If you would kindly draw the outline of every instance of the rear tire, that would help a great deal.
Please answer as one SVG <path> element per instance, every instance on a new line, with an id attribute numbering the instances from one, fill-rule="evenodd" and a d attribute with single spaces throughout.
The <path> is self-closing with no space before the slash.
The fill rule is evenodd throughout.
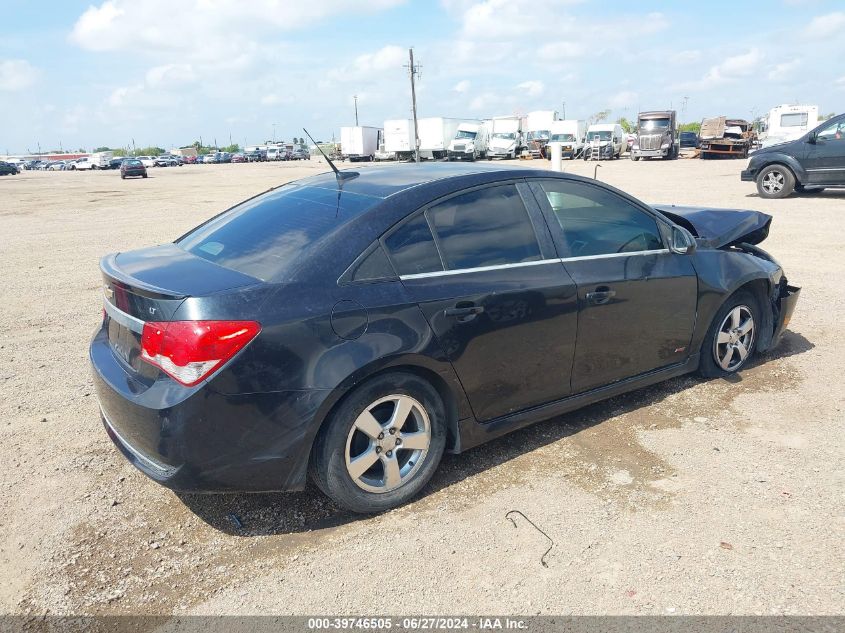
<path id="1" fill-rule="evenodd" d="M 412 499 L 426 485 L 438 466 L 446 444 L 446 409 L 436 389 L 425 380 L 411 373 L 393 372 L 376 377 L 352 392 L 329 418 L 315 441 L 309 472 L 316 485 L 339 506 L 357 513 L 378 513 L 401 505 Z M 392 427 L 398 432 L 390 433 Z"/>
<path id="2" fill-rule="evenodd" d="M 778 164 L 765 167 L 758 175 L 756 182 L 759 195 L 763 198 L 770 199 L 780 199 L 788 196 L 795 190 L 795 177 L 787 167 Z"/>
<path id="3" fill-rule="evenodd" d="M 756 297 L 749 291 L 741 290 L 728 298 L 713 319 L 701 347 L 699 371 L 703 377 L 722 377 L 735 373 L 745 366 L 755 352 L 759 329 L 762 324 L 761 312 Z"/>

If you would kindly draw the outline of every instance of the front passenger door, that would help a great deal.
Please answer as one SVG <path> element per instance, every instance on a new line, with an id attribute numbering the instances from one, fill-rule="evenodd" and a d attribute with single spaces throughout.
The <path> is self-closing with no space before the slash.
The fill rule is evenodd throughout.
<path id="1" fill-rule="evenodd" d="M 806 143 L 806 150 L 804 162 L 809 184 L 845 185 L 845 119 L 841 119 L 836 122 L 829 124 L 818 132 L 815 139 L 815 143 Z"/>
<path id="2" fill-rule="evenodd" d="M 577 339 L 572 371 L 572 393 L 578 393 L 684 361 L 692 350 L 688 349 L 695 323 L 697 304 L 697 277 L 689 256 L 672 253 L 666 246 L 656 218 L 649 210 L 602 186 L 568 179 L 548 179 L 532 183 L 532 188 L 545 210 L 564 265 L 577 285 L 579 306 Z"/>

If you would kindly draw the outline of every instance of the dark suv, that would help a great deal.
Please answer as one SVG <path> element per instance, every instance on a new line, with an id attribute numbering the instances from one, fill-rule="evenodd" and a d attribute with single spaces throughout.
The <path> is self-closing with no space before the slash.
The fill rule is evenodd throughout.
<path id="1" fill-rule="evenodd" d="M 741 174 L 741 181 L 756 181 L 759 195 L 764 198 L 783 198 L 795 191 L 802 193 L 817 193 L 829 187 L 845 188 L 845 113 L 821 123 L 818 127 L 796 140 L 767 147 L 753 153 L 746 169 Z"/>

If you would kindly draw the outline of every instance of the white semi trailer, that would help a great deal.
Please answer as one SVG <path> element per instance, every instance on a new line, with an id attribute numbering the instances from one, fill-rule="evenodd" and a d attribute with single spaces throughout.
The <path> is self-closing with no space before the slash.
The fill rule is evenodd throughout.
<path id="1" fill-rule="evenodd" d="M 418 118 L 418 130 L 420 145 L 420 158 L 425 159 L 441 159 L 447 157 L 449 144 L 455 138 L 461 119 L 438 117 Z"/>
<path id="2" fill-rule="evenodd" d="M 382 140 L 383 129 L 381 128 L 366 126 L 341 127 L 341 152 L 344 157 L 352 162 L 357 161 L 369 161 L 373 160 L 376 152 Z"/>
<path id="3" fill-rule="evenodd" d="M 393 156 L 398 160 L 406 160 L 413 157 L 414 147 L 414 132 L 413 121 L 408 119 L 393 119 L 384 121 L 384 154 Z"/>
<path id="4" fill-rule="evenodd" d="M 583 120 L 563 120 L 552 122 L 550 139 L 548 145 L 551 146 L 557 144 L 561 146 L 561 156 L 565 159 L 574 159 L 580 157 L 583 153 L 586 134 L 587 134 L 587 123 Z M 551 158 L 551 153 L 549 152 L 547 158 Z"/>

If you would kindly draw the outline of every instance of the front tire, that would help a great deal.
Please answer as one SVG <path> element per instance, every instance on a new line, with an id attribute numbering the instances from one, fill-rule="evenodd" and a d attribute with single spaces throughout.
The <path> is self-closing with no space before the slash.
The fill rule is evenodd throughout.
<path id="1" fill-rule="evenodd" d="M 438 466 L 446 445 L 446 409 L 436 389 L 425 380 L 411 373 L 395 372 L 376 377 L 355 390 L 332 415 L 316 440 L 310 466 L 312 478 L 320 489 L 339 506 L 358 513 L 377 513 L 402 505 L 412 499 L 427 483 Z"/>
<path id="2" fill-rule="evenodd" d="M 720 377 L 734 374 L 747 364 L 756 348 L 758 329 L 762 323 L 758 301 L 751 292 L 741 291 L 731 296 L 719 310 L 713 320 L 701 347 L 699 372 L 706 377 Z"/>
<path id="3" fill-rule="evenodd" d="M 781 165 L 770 165 L 762 170 L 757 177 L 757 187 L 759 195 L 763 198 L 770 199 L 777 199 L 787 197 L 794 191 L 795 185 L 795 178 L 791 171 L 786 167 Z"/>

